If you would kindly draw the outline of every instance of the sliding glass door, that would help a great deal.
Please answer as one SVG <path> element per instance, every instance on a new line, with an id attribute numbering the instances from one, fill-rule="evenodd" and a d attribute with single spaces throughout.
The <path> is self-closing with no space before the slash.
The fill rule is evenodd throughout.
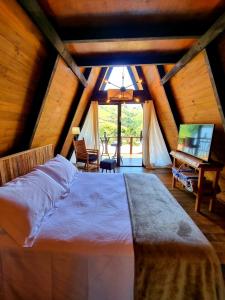
<path id="1" fill-rule="evenodd" d="M 100 148 L 102 159 L 107 158 L 113 158 L 117 160 L 117 166 L 142 166 L 142 140 L 143 112 L 141 104 L 116 104 L 114 105 L 99 105 L 99 120 L 100 142 L 101 147 Z"/>

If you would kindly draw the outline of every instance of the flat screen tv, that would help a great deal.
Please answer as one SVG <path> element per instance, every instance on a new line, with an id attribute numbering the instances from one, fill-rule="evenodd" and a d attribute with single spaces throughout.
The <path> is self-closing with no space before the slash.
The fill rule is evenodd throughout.
<path id="1" fill-rule="evenodd" d="M 205 161 L 208 161 L 210 153 L 211 144 L 213 135 L 214 128 L 214 124 L 183 124 L 181 125 L 180 125 L 177 150 L 181 151 L 194 156 L 201 159 Z"/>

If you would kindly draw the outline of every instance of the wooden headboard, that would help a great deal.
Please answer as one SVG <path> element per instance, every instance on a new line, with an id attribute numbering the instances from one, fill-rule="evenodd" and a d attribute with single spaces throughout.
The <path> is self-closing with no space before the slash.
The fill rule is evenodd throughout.
<path id="1" fill-rule="evenodd" d="M 45 163 L 48 160 L 54 157 L 54 150 L 53 145 L 48 145 L 40 147 L 21 152 L 15 154 L 0 158 L 0 185 L 2 185 L 7 182 L 17 177 L 25 174 L 30 172 L 37 165 Z"/>

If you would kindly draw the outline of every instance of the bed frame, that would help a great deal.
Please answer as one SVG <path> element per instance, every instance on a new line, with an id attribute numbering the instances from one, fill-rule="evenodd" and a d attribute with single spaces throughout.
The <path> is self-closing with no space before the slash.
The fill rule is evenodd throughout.
<path id="1" fill-rule="evenodd" d="M 44 163 L 48 160 L 54 157 L 54 148 L 52 144 L 48 145 L 36 148 L 21 152 L 15 154 L 0 158 L 0 185 L 2 185 L 15 178 L 19 176 L 21 176 L 29 172 L 36 166 Z"/>

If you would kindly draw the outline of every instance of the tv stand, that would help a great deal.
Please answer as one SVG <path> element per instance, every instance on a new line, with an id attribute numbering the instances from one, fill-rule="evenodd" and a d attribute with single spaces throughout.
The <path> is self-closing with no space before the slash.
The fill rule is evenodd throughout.
<path id="1" fill-rule="evenodd" d="M 173 158 L 173 167 L 179 167 L 179 165 L 184 164 L 196 170 L 198 174 L 198 178 L 197 191 L 198 192 L 194 193 L 196 195 L 195 210 L 197 212 L 199 212 L 203 195 L 203 184 L 205 172 L 214 172 L 214 178 L 212 182 L 212 193 L 209 206 L 209 211 L 213 210 L 212 209 L 213 200 L 214 200 L 216 194 L 216 190 L 218 183 L 219 176 L 222 169 L 221 165 L 215 162 L 213 162 L 207 163 L 202 160 L 185 153 L 180 151 L 173 151 L 170 153 Z M 176 179 L 174 175 L 173 174 L 172 185 L 173 189 L 176 185 Z"/>

